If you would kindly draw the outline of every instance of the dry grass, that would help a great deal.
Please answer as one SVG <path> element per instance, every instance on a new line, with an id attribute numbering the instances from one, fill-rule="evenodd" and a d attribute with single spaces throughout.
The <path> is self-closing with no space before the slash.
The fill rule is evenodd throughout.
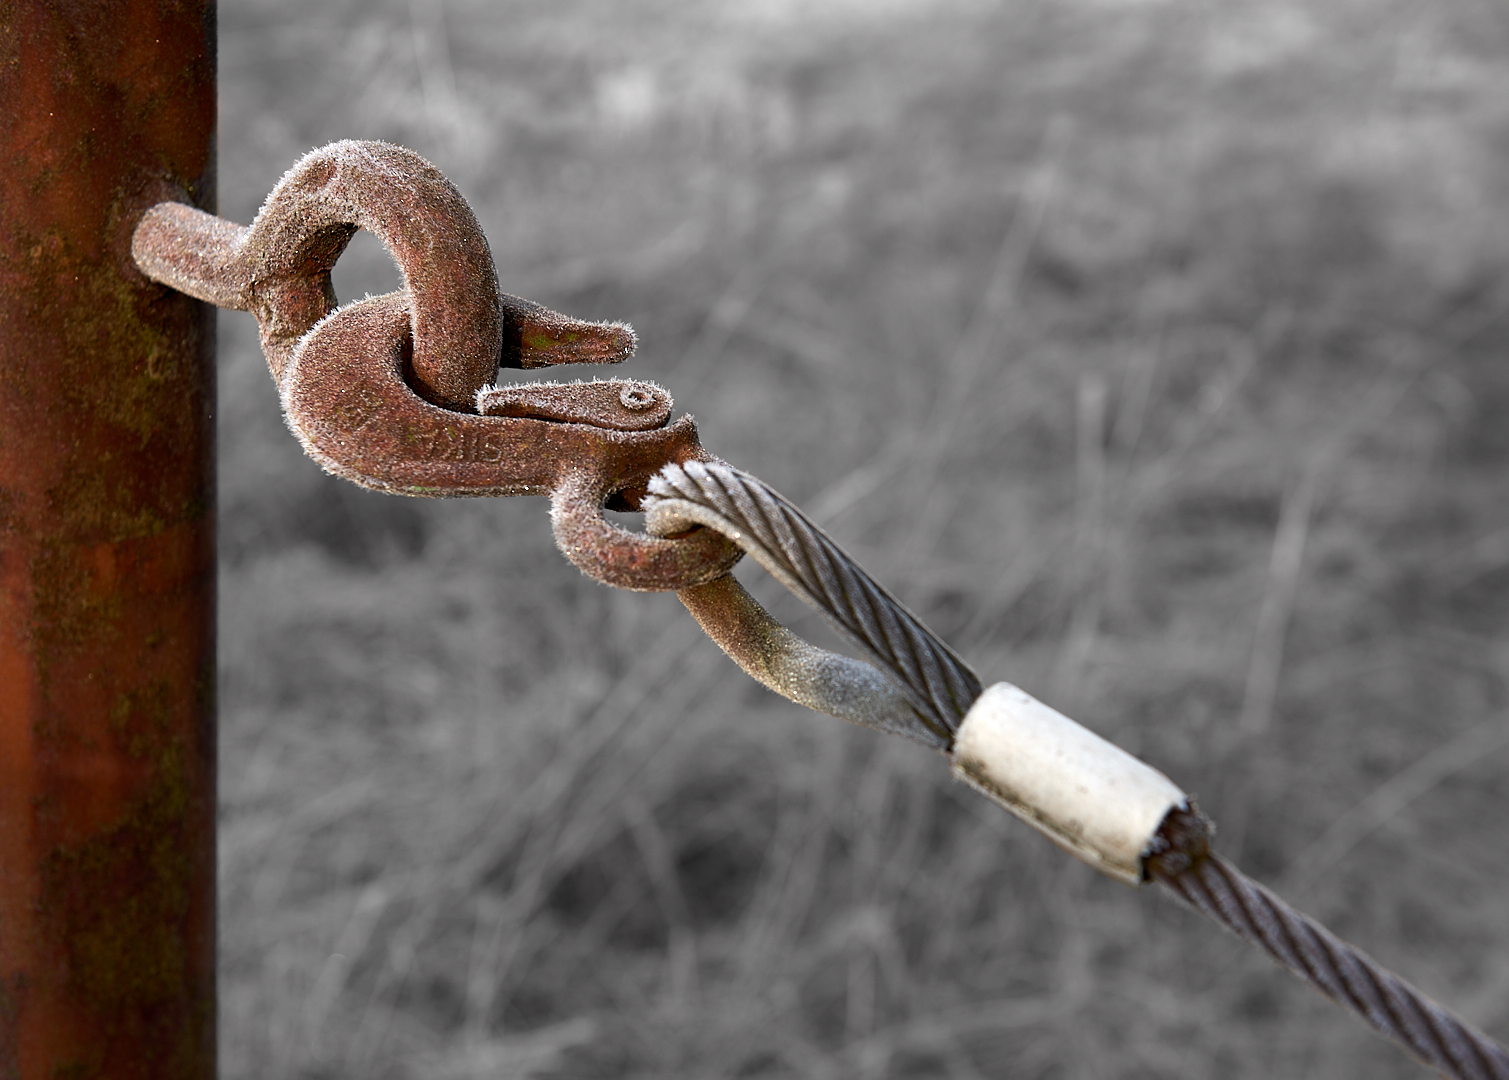
<path id="1" fill-rule="evenodd" d="M 633 374 L 662 381 L 698 417 L 708 446 L 792 495 L 991 679 L 1010 678 L 1147 758 L 1199 794 L 1241 865 L 1491 1032 L 1509 1040 L 1509 366 L 1509 22 L 1489 4 L 1325 3 L 780 2 L 329 3 L 229 0 L 222 5 L 222 212 L 243 222 L 299 152 L 339 137 L 382 137 L 414 146 L 455 178 L 488 229 L 506 288 L 582 316 L 631 319 L 644 342 Z M 553 552 L 540 502 L 417 502 L 368 494 L 321 475 L 284 431 L 248 319 L 222 316 L 222 1039 L 225 1077 L 1407 1077 L 1422 1071 L 1247 949 L 1164 900 L 1099 878 L 951 781 L 935 755 L 801 712 L 747 682 L 668 597 L 616 594 L 584 580 Z M 384 257 L 357 244 L 336 272 L 342 296 L 390 287 Z M 742 576 L 802 633 L 823 630 L 751 571 Z"/>

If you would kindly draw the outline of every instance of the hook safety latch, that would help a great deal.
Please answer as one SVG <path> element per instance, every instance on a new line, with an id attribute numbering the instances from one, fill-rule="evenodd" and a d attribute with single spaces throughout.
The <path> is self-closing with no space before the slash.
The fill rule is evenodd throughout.
<path id="1" fill-rule="evenodd" d="M 407 149 L 384 143 L 344 141 L 310 152 L 285 174 L 248 228 L 172 201 L 147 209 L 133 235 L 132 255 L 147 277 L 219 306 L 253 313 L 288 422 L 309 455 L 334 474 L 383 492 L 428 497 L 546 495 L 552 499 L 552 524 L 559 547 L 584 573 L 608 584 L 641 591 L 677 590 L 718 578 L 739 559 L 739 549 L 710 529 L 672 540 L 631 533 L 603 519 L 603 506 L 635 510 L 651 475 L 665 464 L 715 460 L 702 448 L 691 416 L 671 423 L 672 400 L 663 387 L 629 380 L 493 385 L 500 368 L 623 361 L 635 348 L 634 332 L 624 324 L 583 322 L 500 292 L 489 246 L 472 211 L 455 187 L 431 164 Z M 358 227 L 370 230 L 384 243 L 404 274 L 403 290 L 337 307 L 329 271 Z"/>

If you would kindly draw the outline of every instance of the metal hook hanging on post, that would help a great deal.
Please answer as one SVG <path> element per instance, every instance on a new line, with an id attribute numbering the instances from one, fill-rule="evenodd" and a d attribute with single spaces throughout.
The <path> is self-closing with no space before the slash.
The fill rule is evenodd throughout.
<path id="1" fill-rule="evenodd" d="M 604 502 L 635 509 L 650 475 L 667 463 L 709 459 L 690 416 L 671 424 L 671 398 L 654 384 L 621 380 L 493 387 L 498 367 L 620 362 L 635 348 L 633 331 L 623 324 L 583 322 L 499 291 L 490 250 L 475 217 L 458 191 L 435 167 L 411 151 L 385 143 L 345 141 L 311 152 L 286 173 L 248 229 L 177 202 L 155 205 L 144 215 L 133 236 L 132 254 L 148 277 L 212 303 L 253 313 L 290 424 L 308 453 L 330 472 L 367 487 L 416 497 L 550 495 L 556 541 L 572 562 L 597 581 L 646 592 L 678 589 L 720 577 L 739 557 L 739 549 L 709 529 L 675 541 L 627 532 L 602 518 Z M 404 290 L 337 308 L 329 271 L 358 227 L 372 230 L 393 254 L 404 276 Z"/>
<path id="2" fill-rule="evenodd" d="M 653 384 L 618 381 L 490 387 L 498 367 L 621 361 L 634 347 L 632 332 L 622 325 L 579 322 L 499 292 L 489 250 L 465 201 L 435 168 L 409 151 L 379 143 L 338 143 L 309 154 L 284 177 L 249 230 L 178 204 L 159 204 L 145 214 L 134 235 L 132 252 L 148 276 L 213 303 L 254 312 L 290 424 L 309 453 L 332 472 L 381 491 L 422 496 L 549 494 L 556 542 L 572 562 L 598 581 L 633 590 L 674 590 L 717 643 L 761 683 L 812 708 L 912 738 L 947 752 L 959 777 L 1099 869 L 1132 885 L 1154 880 L 1259 947 L 1423 1061 L 1454 1076 L 1509 1080 L 1509 1053 L 1243 876 L 1210 851 L 1211 824 L 1170 780 L 1007 683 L 985 690 L 969 667 L 797 510 L 768 487 L 703 451 L 689 416 L 670 424 L 671 397 Z M 778 624 L 728 574 L 743 548 L 869 653 L 875 666 L 812 647 Z M 370 228 L 390 247 L 405 274 L 406 289 L 336 309 L 328 271 L 357 227 Z M 602 518 L 609 500 L 629 509 L 645 504 L 648 535 L 630 534 Z"/>

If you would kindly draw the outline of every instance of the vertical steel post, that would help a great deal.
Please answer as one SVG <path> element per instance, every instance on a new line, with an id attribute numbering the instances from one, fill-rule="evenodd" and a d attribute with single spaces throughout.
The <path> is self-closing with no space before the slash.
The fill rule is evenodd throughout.
<path id="1" fill-rule="evenodd" d="M 206 306 L 150 282 L 133 269 L 131 230 L 143 208 L 167 197 L 214 209 L 215 29 L 213 0 L 122 0 L 116 4 L 0 0 L 0 440 L 0 1080 L 211 1079 L 215 1070 L 213 315 Z"/>

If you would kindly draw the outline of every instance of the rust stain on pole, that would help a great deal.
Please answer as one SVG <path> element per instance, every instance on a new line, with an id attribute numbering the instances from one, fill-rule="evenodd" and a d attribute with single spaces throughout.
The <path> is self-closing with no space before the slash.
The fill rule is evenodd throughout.
<path id="1" fill-rule="evenodd" d="M 166 198 L 214 210 L 215 34 L 213 0 L 135 0 L 98 4 L 0 2 L 0 443 L 0 1080 L 213 1077 L 215 1069 L 214 935 L 213 314 L 206 306 L 144 279 L 130 261 L 130 232 L 143 209 Z"/>

